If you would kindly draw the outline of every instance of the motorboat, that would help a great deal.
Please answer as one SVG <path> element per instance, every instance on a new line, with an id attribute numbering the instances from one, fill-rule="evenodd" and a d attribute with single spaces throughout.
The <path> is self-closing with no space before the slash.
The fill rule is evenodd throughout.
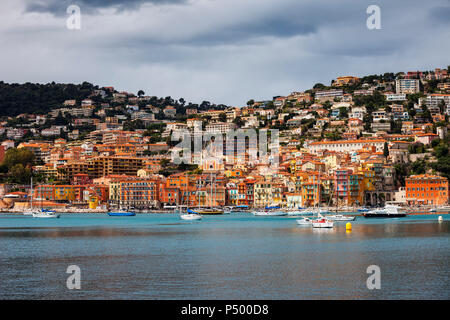
<path id="1" fill-rule="evenodd" d="M 323 217 L 317 219 L 312 221 L 312 227 L 315 228 L 333 228 L 334 223 L 333 222 L 332 220 L 329 220 Z"/>
<path id="2" fill-rule="evenodd" d="M 327 215 L 326 218 L 333 221 L 354 221 L 356 218 L 356 216 L 345 216 L 341 214 L 336 214 L 334 215 Z"/>
<path id="3" fill-rule="evenodd" d="M 362 208 L 358 208 L 357 211 L 360 212 L 367 212 L 371 210 L 369 209 L 364 207 Z"/>
<path id="4" fill-rule="evenodd" d="M 395 218 L 408 216 L 403 207 L 395 205 L 385 205 L 385 207 L 372 210 L 369 211 L 363 214 L 365 218 Z"/>
<path id="5" fill-rule="evenodd" d="M 313 220 L 309 218 L 305 217 L 301 219 L 297 219 L 296 221 L 298 225 L 307 226 L 311 226 Z"/>

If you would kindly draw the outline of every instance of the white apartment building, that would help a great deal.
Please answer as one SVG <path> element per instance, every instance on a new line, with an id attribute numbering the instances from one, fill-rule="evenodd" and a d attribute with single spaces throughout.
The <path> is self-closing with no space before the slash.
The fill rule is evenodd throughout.
<path id="1" fill-rule="evenodd" d="M 406 94 L 404 93 L 400 93 L 402 94 L 385 94 L 386 98 L 386 101 L 390 102 L 395 101 L 406 101 Z"/>
<path id="2" fill-rule="evenodd" d="M 374 146 L 377 152 L 382 152 L 384 149 L 384 144 L 386 140 L 381 139 L 373 140 L 358 140 L 336 141 L 313 142 L 308 145 L 309 152 L 317 154 L 321 151 L 326 150 L 340 152 L 345 152 L 347 153 L 356 151 L 361 149 L 366 146 Z"/>
<path id="3" fill-rule="evenodd" d="M 421 98 L 419 100 L 419 105 L 421 105 L 425 104 L 429 107 L 438 107 L 441 102 L 444 101 L 445 105 L 450 105 L 450 94 L 429 94 L 425 99 Z"/>
<path id="4" fill-rule="evenodd" d="M 419 84 L 420 84 L 418 79 L 397 79 L 396 82 L 396 93 L 399 94 L 411 94 L 418 93 L 420 90 Z"/>
<path id="5" fill-rule="evenodd" d="M 235 129 L 236 127 L 237 126 L 233 123 L 217 122 L 216 123 L 212 123 L 207 125 L 205 129 L 207 133 L 219 133 L 223 134 L 227 133 L 227 132 Z"/>

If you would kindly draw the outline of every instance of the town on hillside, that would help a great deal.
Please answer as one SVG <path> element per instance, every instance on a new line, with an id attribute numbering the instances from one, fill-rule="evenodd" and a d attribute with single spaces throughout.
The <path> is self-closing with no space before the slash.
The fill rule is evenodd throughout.
<path id="1" fill-rule="evenodd" d="M 7 84 L 0 81 L 0 208 L 4 211 L 23 211 L 33 204 L 52 209 L 73 212 L 77 210 L 103 211 L 112 208 L 133 208 L 137 210 L 162 210 L 176 206 L 209 207 L 240 206 L 254 208 L 277 206 L 288 208 L 309 207 L 369 207 L 382 206 L 387 202 L 423 208 L 449 204 L 450 155 L 449 151 L 450 67 L 428 71 L 411 71 L 361 77 L 339 76 L 327 85 L 318 82 L 311 89 L 278 96 L 266 101 L 251 99 L 243 106 L 230 106 L 203 101 L 200 105 L 180 99 L 151 97 L 140 89 L 136 94 L 119 91 L 112 87 L 99 87 L 86 82 L 80 85 L 66 84 Z M 276 151 L 271 145 L 272 155 L 277 155 L 277 165 L 261 155 L 256 146 L 247 140 L 242 144 L 224 144 L 219 157 L 204 156 L 212 142 L 200 138 L 200 151 L 190 153 L 188 160 L 177 164 L 172 160 L 180 142 L 173 138 L 179 133 L 190 132 L 194 141 L 197 134 L 225 135 L 237 129 L 277 133 Z"/>

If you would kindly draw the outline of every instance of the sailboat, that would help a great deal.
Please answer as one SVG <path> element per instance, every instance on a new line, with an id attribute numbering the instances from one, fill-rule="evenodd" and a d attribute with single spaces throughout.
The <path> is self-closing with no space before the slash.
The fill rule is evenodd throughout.
<path id="1" fill-rule="evenodd" d="M 338 209 L 338 205 L 339 203 L 337 200 L 336 205 L 336 213 L 333 215 L 328 215 L 326 216 L 329 220 L 337 222 L 341 222 L 352 221 L 356 220 L 356 216 L 347 216 L 340 214 L 337 213 Z M 333 194 L 332 194 L 329 201 L 328 206 L 330 207 L 332 196 L 333 198 Z"/>
<path id="2" fill-rule="evenodd" d="M 190 211 L 200 215 L 220 215 L 224 214 L 224 211 L 220 209 L 216 208 L 213 207 L 213 193 L 214 195 L 214 200 L 216 194 L 215 183 L 213 186 L 213 182 L 212 173 L 211 171 L 210 188 L 211 188 L 210 207 L 201 207 L 191 210 Z M 213 188 L 214 185 L 214 190 Z"/>
<path id="3" fill-rule="evenodd" d="M 189 209 L 189 196 L 187 196 L 187 209 L 186 213 L 181 213 L 181 209 L 179 209 L 180 217 L 183 220 L 193 221 L 202 219 L 202 215 L 196 212 Z M 188 177 L 186 180 L 186 189 L 185 194 L 187 194 L 188 190 Z"/>
<path id="4" fill-rule="evenodd" d="M 33 215 L 33 213 L 37 213 L 37 210 L 33 210 L 33 179 L 31 176 L 31 185 L 30 202 L 30 207 L 22 213 L 24 214 L 22 215 Z"/>
<path id="5" fill-rule="evenodd" d="M 35 218 L 60 218 L 60 214 L 58 214 L 54 211 L 47 209 L 41 208 L 40 210 L 34 211 L 32 212 L 32 216 Z M 42 199 L 40 199 L 41 201 L 42 204 Z"/>

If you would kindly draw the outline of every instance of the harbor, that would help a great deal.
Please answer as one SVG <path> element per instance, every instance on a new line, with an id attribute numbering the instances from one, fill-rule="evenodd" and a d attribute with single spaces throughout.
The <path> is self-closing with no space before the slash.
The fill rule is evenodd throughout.
<path id="1" fill-rule="evenodd" d="M 345 223 L 336 223 L 332 229 L 316 229 L 299 226 L 294 219 L 287 216 L 258 217 L 249 212 L 224 215 L 203 216 L 202 221 L 184 221 L 176 214 L 138 214 L 133 217 L 110 217 L 105 213 L 62 213 L 60 219 L 39 219 L 17 214 L 0 214 L 0 251 L 2 283 L 0 299 L 449 299 L 448 281 L 450 274 L 447 267 L 450 255 L 447 249 L 449 244 L 450 220 L 448 215 L 409 215 L 403 218 L 385 219 L 366 219 L 359 216 L 352 223 L 352 229 L 348 230 Z M 366 268 L 372 264 L 379 265 L 382 271 L 382 290 L 368 290 L 366 286 Z M 66 288 L 66 270 L 69 265 L 78 265 L 82 271 L 82 290 L 71 291 Z"/>

